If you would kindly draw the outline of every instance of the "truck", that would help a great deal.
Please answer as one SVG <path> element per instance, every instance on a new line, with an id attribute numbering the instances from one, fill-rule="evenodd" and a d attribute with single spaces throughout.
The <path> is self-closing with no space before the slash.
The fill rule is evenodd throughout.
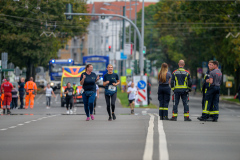
<path id="1" fill-rule="evenodd" d="M 65 107 L 64 106 L 66 103 L 66 99 L 65 101 L 66 94 L 65 96 L 64 92 L 67 87 L 67 83 L 70 82 L 72 87 L 74 82 L 75 83 L 77 87 L 77 91 L 75 101 L 74 99 L 74 103 L 79 104 L 83 103 L 82 94 L 81 95 L 82 85 L 80 83 L 80 77 L 83 72 L 85 72 L 85 67 L 83 66 L 63 66 L 62 69 L 61 86 L 61 91 L 60 95 L 61 99 L 61 107 Z"/>
<path id="2" fill-rule="evenodd" d="M 59 89 L 60 88 L 62 73 L 62 67 L 65 66 L 73 66 L 74 64 L 74 60 L 72 59 L 51 59 L 49 62 L 49 75 L 50 79 L 49 82 L 52 89 L 53 87 L 53 90 Z"/>

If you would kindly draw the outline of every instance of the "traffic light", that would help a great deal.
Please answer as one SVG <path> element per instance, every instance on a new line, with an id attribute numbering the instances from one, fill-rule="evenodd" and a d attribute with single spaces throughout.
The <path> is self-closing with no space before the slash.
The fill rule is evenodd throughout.
<path id="1" fill-rule="evenodd" d="M 146 60 L 146 65 L 147 69 L 146 67 L 146 73 L 149 74 L 151 73 L 151 61 L 150 60 Z"/>
<path id="2" fill-rule="evenodd" d="M 111 46 L 108 47 L 110 53 L 111 50 Z"/>
<path id="3" fill-rule="evenodd" d="M 144 60 L 144 73 L 150 74 L 151 72 L 151 61 L 149 60 Z"/>
<path id="4" fill-rule="evenodd" d="M 146 46 L 143 46 L 143 54 L 146 54 Z"/>
<path id="5" fill-rule="evenodd" d="M 140 73 L 138 60 L 134 60 L 134 71 L 135 75 L 141 74 Z"/>
<path id="6" fill-rule="evenodd" d="M 73 13 L 73 5 L 69 3 L 67 4 L 66 5 L 66 13 Z M 73 18 L 73 16 L 71 15 L 66 15 L 66 19 L 68 20 L 72 20 Z"/>

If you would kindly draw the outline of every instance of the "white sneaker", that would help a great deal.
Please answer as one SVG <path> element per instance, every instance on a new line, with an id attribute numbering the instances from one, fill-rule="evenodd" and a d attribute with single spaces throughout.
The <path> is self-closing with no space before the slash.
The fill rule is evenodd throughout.
<path id="1" fill-rule="evenodd" d="M 74 111 L 70 110 L 70 114 L 73 114 L 73 112 Z"/>
<path id="2" fill-rule="evenodd" d="M 68 109 L 66 113 L 69 114 L 70 113 Z"/>

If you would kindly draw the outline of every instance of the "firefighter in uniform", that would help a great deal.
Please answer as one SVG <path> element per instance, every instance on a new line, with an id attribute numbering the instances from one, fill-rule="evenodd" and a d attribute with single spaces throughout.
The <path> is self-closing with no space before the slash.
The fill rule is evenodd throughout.
<path id="1" fill-rule="evenodd" d="M 212 72 L 213 68 L 213 60 L 210 60 L 208 63 L 208 70 L 205 75 L 204 78 L 203 85 L 201 90 L 203 95 L 202 102 L 202 110 L 204 110 L 204 108 L 206 97 L 207 90 L 209 89 L 210 85 L 210 83 L 205 82 L 209 79 L 210 73 L 211 70 Z M 196 119 L 201 119 L 202 117 L 203 116 L 199 117 Z"/>
<path id="2" fill-rule="evenodd" d="M 214 120 L 211 121 L 216 122 L 218 121 L 219 113 L 219 100 L 220 90 L 220 86 L 222 79 L 222 74 L 220 70 L 218 69 L 218 65 L 219 65 L 218 61 L 214 61 L 213 64 L 213 69 L 215 69 L 210 72 L 210 75 L 208 80 L 206 80 L 206 82 L 211 84 L 206 94 L 206 97 L 205 106 L 202 113 L 202 117 L 198 120 L 202 121 L 206 121 L 209 117 L 210 114 Z"/>
<path id="3" fill-rule="evenodd" d="M 37 91 L 37 86 L 33 81 L 33 77 L 30 77 L 30 80 L 27 82 L 26 83 L 24 87 L 26 91 L 25 104 L 25 109 L 28 109 L 29 103 L 29 99 L 30 101 L 30 108 L 33 109 L 34 105 L 34 99 L 36 95 Z"/>
<path id="4" fill-rule="evenodd" d="M 6 79 L 8 80 L 1 85 L 1 90 L 3 94 L 4 92 L 4 100 L 3 109 L 3 113 L 4 115 L 7 107 L 7 114 L 8 114 L 12 113 L 10 111 L 10 106 L 12 99 L 12 93 L 11 93 L 13 86 L 9 81 L 9 78 Z"/>
<path id="5" fill-rule="evenodd" d="M 184 109 L 184 121 L 191 121 L 190 117 L 189 119 L 189 115 L 188 96 L 188 92 L 191 91 L 192 79 L 191 81 L 190 73 L 182 67 L 186 66 L 184 60 L 180 60 L 178 64 L 179 65 L 179 69 L 175 70 L 172 74 L 171 84 L 173 92 L 174 92 L 174 97 L 175 104 L 174 102 L 172 117 L 170 120 L 173 121 L 177 121 L 178 111 L 178 106 L 180 98 L 181 97 L 183 103 Z"/>

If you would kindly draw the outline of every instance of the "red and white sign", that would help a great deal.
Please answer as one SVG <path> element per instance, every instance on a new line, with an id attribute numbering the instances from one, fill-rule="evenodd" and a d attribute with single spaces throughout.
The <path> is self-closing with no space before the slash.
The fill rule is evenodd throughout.
<path id="1" fill-rule="evenodd" d="M 135 76 L 133 77 L 133 81 L 134 83 L 136 88 L 138 88 L 138 92 L 136 93 L 138 93 L 135 100 L 135 107 L 139 107 L 140 105 L 145 106 L 149 105 L 148 104 L 147 99 L 147 85 L 145 86 L 145 88 L 141 89 L 139 89 L 137 85 L 138 83 L 141 79 L 141 77 L 139 76 Z M 146 84 L 147 84 L 147 80 L 147 76 L 143 76 L 143 79 L 141 80 L 145 81 Z"/>

